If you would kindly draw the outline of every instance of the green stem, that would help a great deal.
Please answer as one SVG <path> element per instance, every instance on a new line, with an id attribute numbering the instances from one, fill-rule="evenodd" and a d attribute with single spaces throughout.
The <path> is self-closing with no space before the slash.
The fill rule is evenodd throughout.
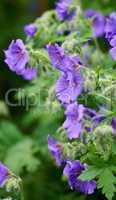
<path id="1" fill-rule="evenodd" d="M 101 65 L 102 60 L 101 53 L 101 49 L 100 48 L 96 37 L 93 38 L 93 39 L 97 49 L 98 49 L 99 55 L 99 59 L 98 57 L 100 65 Z"/>
<path id="2" fill-rule="evenodd" d="M 23 186 L 22 181 L 20 184 L 20 200 L 24 200 L 24 199 Z"/>

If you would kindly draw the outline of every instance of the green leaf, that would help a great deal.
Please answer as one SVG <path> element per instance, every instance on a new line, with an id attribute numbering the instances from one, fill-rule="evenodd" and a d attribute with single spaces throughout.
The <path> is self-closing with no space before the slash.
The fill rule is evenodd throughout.
<path id="1" fill-rule="evenodd" d="M 94 166 L 89 166 L 89 168 L 82 173 L 79 177 L 79 179 L 81 179 L 83 181 L 89 180 L 88 181 L 93 179 L 97 177 L 95 176 L 98 176 L 100 173 L 101 171 L 102 170 Z"/>
<path id="2" fill-rule="evenodd" d="M 115 156 L 116 154 L 116 143 L 113 143 L 112 148 L 112 152 Z"/>
<path id="3" fill-rule="evenodd" d="M 79 177 L 82 181 L 88 181 L 92 180 L 96 178 L 98 179 L 97 184 L 98 182 L 97 187 L 98 189 L 102 189 L 102 193 L 105 195 L 108 200 L 112 200 L 113 197 L 116 190 L 115 183 L 116 185 L 116 178 L 113 173 L 113 169 L 112 166 L 106 166 L 105 162 L 104 165 L 101 167 L 93 166 L 89 166 L 88 169 L 83 172 Z"/>
<path id="4" fill-rule="evenodd" d="M 31 172 L 35 171 L 38 167 L 39 163 L 39 161 L 34 155 L 33 147 L 34 145 L 33 141 L 30 139 L 24 139 L 24 140 L 11 147 L 8 151 L 7 155 L 6 156 L 5 163 L 11 170 L 17 174 L 21 173 L 24 167 L 27 171 Z"/>
<path id="5" fill-rule="evenodd" d="M 98 183 L 98 188 L 102 188 L 102 193 L 105 194 L 105 195 L 108 200 L 112 200 L 113 197 L 116 190 L 115 186 L 116 182 L 116 178 L 113 174 L 113 173 L 110 168 L 105 168 L 105 170 L 104 168 L 99 176 Z"/>
<path id="6" fill-rule="evenodd" d="M 10 147 L 18 142 L 23 138 L 22 134 L 16 125 L 13 124 L 13 123 L 6 120 L 2 121 L 0 123 L 0 159 L 3 160 L 6 153 L 9 147 Z"/>

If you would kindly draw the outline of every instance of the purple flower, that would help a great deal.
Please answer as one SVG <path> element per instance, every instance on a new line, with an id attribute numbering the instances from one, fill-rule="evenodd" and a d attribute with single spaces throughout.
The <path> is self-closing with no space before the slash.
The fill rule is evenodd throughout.
<path id="1" fill-rule="evenodd" d="M 110 45 L 114 48 L 110 49 L 110 53 L 114 61 L 115 60 L 116 62 L 116 12 L 112 13 L 111 14 L 108 18 L 107 17 L 105 30 L 106 36 L 106 37 L 108 40 L 110 44 Z"/>
<path id="2" fill-rule="evenodd" d="M 73 56 L 69 56 L 65 55 L 64 49 L 62 48 L 57 44 L 50 44 L 46 46 L 48 47 L 47 48 L 49 56 L 51 60 L 53 66 L 63 72 L 72 71 L 73 69 L 73 71 L 80 66 L 84 66 L 83 65 L 80 59 L 79 55 Z"/>
<path id="3" fill-rule="evenodd" d="M 72 10 L 71 7 L 72 0 L 59 0 L 59 1 L 56 6 L 56 11 L 60 20 L 62 21 L 66 19 L 67 20 L 72 20 L 75 15 L 75 9 L 73 8 Z"/>
<path id="4" fill-rule="evenodd" d="M 0 187 L 3 187 L 7 180 L 8 180 L 9 176 L 9 171 L 7 167 L 5 166 L 0 162 Z"/>
<path id="5" fill-rule="evenodd" d="M 106 20 L 106 24 L 105 29 L 106 37 L 110 43 L 111 39 L 115 36 L 113 35 L 116 35 L 116 12 L 112 13 L 111 14 Z"/>
<path id="6" fill-rule="evenodd" d="M 36 69 L 32 69 L 28 67 L 27 66 L 27 65 L 29 61 L 29 56 L 23 43 L 22 40 L 18 39 L 15 41 L 13 40 L 10 45 L 9 47 L 5 52 L 6 60 L 5 58 L 5 63 L 9 66 L 10 70 L 16 72 L 16 74 L 23 76 L 26 80 L 31 80 L 37 76 L 37 71 Z"/>
<path id="7" fill-rule="evenodd" d="M 115 116 L 112 120 L 111 124 L 113 129 L 113 130 L 114 134 L 113 132 L 114 136 L 116 136 L 116 118 Z"/>
<path id="8" fill-rule="evenodd" d="M 56 84 L 56 95 L 59 101 L 62 101 L 60 102 L 68 104 L 75 101 L 78 96 L 79 96 L 81 92 L 81 88 L 82 78 L 80 73 L 74 74 L 76 73 L 73 73 L 71 78 L 70 80 L 69 74 L 65 74 L 60 77 Z"/>
<path id="9" fill-rule="evenodd" d="M 24 30 L 24 31 L 28 37 L 29 36 L 31 38 L 35 35 L 37 31 L 37 27 L 33 24 L 28 24 L 30 25 L 25 25 Z"/>
<path id="10" fill-rule="evenodd" d="M 56 161 L 57 166 L 61 166 L 64 162 L 62 159 L 62 157 L 63 145 L 58 143 L 50 136 L 48 138 L 48 148 L 50 152 Z"/>
<path id="11" fill-rule="evenodd" d="M 66 113 L 65 111 L 66 119 L 63 125 L 63 126 L 66 130 L 68 134 L 69 139 L 72 139 L 81 137 L 83 127 L 82 126 L 82 121 L 84 117 L 84 106 L 82 105 L 77 105 L 76 101 L 75 103 L 73 103 L 67 106 Z"/>
<path id="12" fill-rule="evenodd" d="M 112 47 L 116 47 L 116 35 L 114 35 L 110 42 L 110 44 Z"/>
<path id="13" fill-rule="evenodd" d="M 20 73 L 24 68 L 27 63 L 28 63 L 29 57 L 24 45 L 22 41 L 23 40 L 17 39 L 16 42 L 13 40 L 10 45 L 8 49 L 8 50 L 5 51 L 6 60 L 5 58 L 6 65 L 7 63 L 8 65 L 10 69 L 10 70 L 15 71 L 17 72 L 15 73 Z"/>
<path id="14" fill-rule="evenodd" d="M 94 128 L 100 123 L 106 119 L 106 117 L 95 111 L 89 108 L 84 107 L 83 105 L 79 105 L 75 102 L 76 103 L 69 104 L 66 108 L 66 113 L 65 111 L 66 119 L 63 125 L 63 126 L 66 130 L 68 134 L 69 139 L 81 138 L 82 136 L 82 132 L 85 127 L 86 132 L 89 133 L 91 132 L 91 127 L 88 126 L 87 121 L 91 122 L 91 126 Z"/>
<path id="15" fill-rule="evenodd" d="M 105 18 L 100 12 L 90 9 L 89 9 L 85 11 L 85 17 L 88 18 L 93 18 L 92 23 L 93 31 L 97 38 L 98 37 L 99 37 L 103 35 L 104 34 L 105 22 Z"/>
<path id="16" fill-rule="evenodd" d="M 80 70 L 81 67 L 83 66 L 81 61 L 79 55 L 73 56 L 69 56 L 65 55 L 64 50 L 56 44 L 54 45 L 48 45 L 47 47 L 49 56 L 51 60 L 53 66 L 58 69 L 63 73 L 62 75 L 57 82 L 56 87 L 56 95 L 59 100 L 64 104 L 64 103 L 68 104 L 76 100 L 76 98 L 80 95 L 81 91 L 81 85 L 83 81 L 82 76 Z"/>
<path id="17" fill-rule="evenodd" d="M 111 49 L 110 48 L 110 53 L 114 61 L 115 60 L 116 62 L 116 47 L 115 47 Z"/>
<path id="18" fill-rule="evenodd" d="M 74 160 L 76 161 L 68 161 L 64 169 L 63 175 L 64 174 L 68 179 L 68 181 L 70 188 L 75 190 L 86 194 L 90 194 L 94 193 L 94 192 L 96 188 L 96 181 L 93 180 L 89 181 L 82 181 L 78 178 L 81 174 L 86 168 L 86 166 L 81 164 L 79 160 Z"/>
<path id="19" fill-rule="evenodd" d="M 48 53 L 51 60 L 53 66 L 58 69 L 62 71 L 65 71 L 63 64 L 62 65 L 65 56 L 64 49 L 62 48 L 57 44 L 51 45 L 53 44 L 48 44 L 47 47 Z"/>

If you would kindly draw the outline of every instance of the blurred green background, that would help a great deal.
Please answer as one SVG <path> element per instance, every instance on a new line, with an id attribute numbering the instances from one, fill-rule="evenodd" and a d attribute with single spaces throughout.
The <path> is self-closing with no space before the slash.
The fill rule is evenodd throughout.
<path id="1" fill-rule="evenodd" d="M 46 0 L 0 0 L 0 36 L 1 34 L 0 41 L 0 99 L 3 99 L 5 91 L 10 87 L 12 87 L 14 84 L 15 82 L 15 87 L 19 86 L 22 82 L 20 78 L 13 73 L 11 73 L 9 69 L 6 66 L 3 61 L 4 57 L 4 53 L 3 50 L 7 48 L 12 39 L 20 38 L 24 39 L 25 37 L 23 30 L 24 25 L 29 23 L 33 21 L 36 18 L 41 15 L 44 11 L 45 10 L 52 6 L 52 1 L 49 2 Z"/>

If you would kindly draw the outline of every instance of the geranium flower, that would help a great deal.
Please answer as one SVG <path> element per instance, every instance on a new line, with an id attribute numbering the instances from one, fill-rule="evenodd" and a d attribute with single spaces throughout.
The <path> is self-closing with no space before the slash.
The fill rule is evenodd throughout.
<path id="1" fill-rule="evenodd" d="M 106 20 L 106 24 L 105 29 L 106 37 L 108 40 L 110 42 L 116 34 L 116 12 L 111 13 L 110 15 Z"/>
<path id="2" fill-rule="evenodd" d="M 56 11 L 60 20 L 62 21 L 65 20 L 72 20 L 75 15 L 75 9 L 73 8 L 72 10 L 71 7 L 70 7 L 73 1 L 71 0 L 59 0 L 59 1 L 56 5 Z"/>
<path id="3" fill-rule="evenodd" d="M 60 46 L 56 44 L 54 45 L 48 45 L 47 47 L 49 56 L 51 60 L 53 66 L 62 72 L 62 74 L 58 81 L 57 80 L 56 89 L 56 95 L 59 100 L 64 104 L 68 104 L 75 101 L 78 96 L 80 95 L 81 91 L 81 85 L 83 81 L 82 75 L 81 74 L 80 69 L 83 65 L 80 59 L 79 55 L 73 56 L 69 56 L 65 55 L 64 50 L 63 48 L 59 47 Z"/>
<path id="4" fill-rule="evenodd" d="M 82 165 L 79 160 L 75 160 L 73 161 L 68 161 L 64 169 L 63 175 L 64 174 L 68 179 L 68 181 L 70 188 L 75 190 L 79 192 L 81 192 L 86 194 L 90 194 L 94 193 L 94 192 L 96 188 L 96 181 L 93 180 L 89 181 L 82 181 L 78 178 L 81 174 L 86 168 L 87 167 L 86 165 Z"/>
<path id="5" fill-rule="evenodd" d="M 83 105 L 79 105 L 75 102 L 76 103 L 73 103 L 67 106 L 66 113 L 65 111 L 66 119 L 63 125 L 63 126 L 66 130 L 68 134 L 69 139 L 80 138 L 82 133 L 83 126 L 82 125 L 82 121 L 84 117 L 84 107 Z"/>
<path id="6" fill-rule="evenodd" d="M 23 41 L 19 39 L 18 39 L 15 41 L 13 40 L 10 45 L 8 49 L 5 52 L 5 57 L 6 55 L 5 62 L 8 66 L 9 66 L 10 70 L 16 72 L 17 75 L 21 75 L 24 79 L 28 80 L 32 80 L 32 79 L 36 78 L 37 74 L 37 70 L 33 68 L 33 69 L 28 67 L 27 65 L 29 61 L 29 56 L 24 44 L 23 45 Z"/>
<path id="7" fill-rule="evenodd" d="M 105 22 L 105 18 L 100 12 L 90 9 L 89 9 L 85 11 L 85 17 L 88 18 L 93 18 L 92 23 L 93 31 L 96 37 L 100 37 L 104 34 Z"/>
<path id="8" fill-rule="evenodd" d="M 58 143 L 50 136 L 48 136 L 48 148 L 50 152 L 56 161 L 57 166 L 61 166 L 64 162 L 64 160 L 62 160 L 62 155 L 63 145 Z"/>

